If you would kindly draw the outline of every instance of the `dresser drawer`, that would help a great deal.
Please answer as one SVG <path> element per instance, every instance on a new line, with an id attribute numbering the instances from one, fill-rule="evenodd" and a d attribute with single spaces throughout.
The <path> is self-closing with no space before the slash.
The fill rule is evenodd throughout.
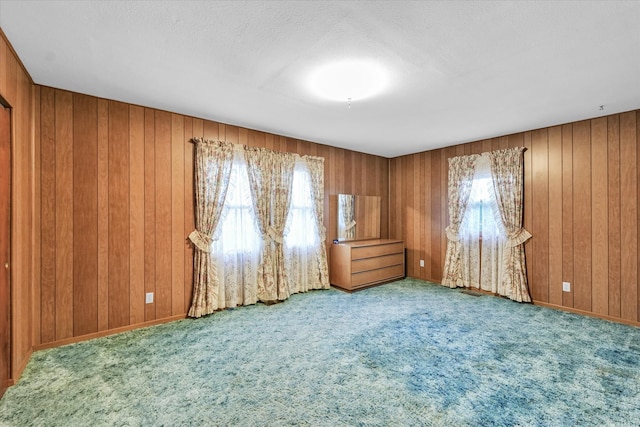
<path id="1" fill-rule="evenodd" d="M 371 246 L 355 247 L 351 249 L 351 259 L 353 260 L 376 257 L 392 254 L 403 253 L 403 242 L 397 242 L 397 243 L 377 245 Z"/>
<path id="2" fill-rule="evenodd" d="M 352 274 L 352 280 L 351 285 L 354 287 L 371 284 L 377 282 L 384 281 L 404 276 L 404 265 L 397 265 L 388 267 Z"/>
<path id="3" fill-rule="evenodd" d="M 378 257 L 361 259 L 352 261 L 351 268 L 352 273 L 358 273 L 370 270 L 377 269 L 385 267 L 403 264 L 404 260 L 404 257 L 402 253 L 396 253 L 398 254 L 386 255 Z"/>

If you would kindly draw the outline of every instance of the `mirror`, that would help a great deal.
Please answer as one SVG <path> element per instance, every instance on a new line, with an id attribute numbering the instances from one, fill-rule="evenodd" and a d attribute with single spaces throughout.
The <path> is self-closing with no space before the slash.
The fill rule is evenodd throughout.
<path id="1" fill-rule="evenodd" d="M 380 196 L 363 196 L 340 194 L 337 197 L 337 237 L 338 241 L 369 239 L 373 239 L 380 238 Z"/>

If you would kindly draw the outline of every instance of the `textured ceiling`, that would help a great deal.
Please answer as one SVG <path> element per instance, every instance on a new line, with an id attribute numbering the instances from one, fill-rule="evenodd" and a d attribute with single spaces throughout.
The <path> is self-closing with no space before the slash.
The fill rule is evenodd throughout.
<path id="1" fill-rule="evenodd" d="M 24 1 L 0 0 L 0 25 L 36 83 L 388 157 L 400 155 L 640 108 L 640 2 L 437 1 L 414 2 L 232 1 Z M 379 61 L 388 71 L 392 82 L 387 91 L 375 97 L 354 102 L 350 110 L 345 103 L 318 99 L 304 85 L 313 69 L 329 61 L 354 58 Z"/>

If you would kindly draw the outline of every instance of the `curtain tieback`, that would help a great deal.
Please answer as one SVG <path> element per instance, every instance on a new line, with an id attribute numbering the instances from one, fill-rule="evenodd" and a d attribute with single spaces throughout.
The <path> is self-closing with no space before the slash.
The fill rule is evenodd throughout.
<path id="1" fill-rule="evenodd" d="M 213 239 L 207 235 L 195 229 L 188 237 L 191 242 L 200 250 L 209 254 L 211 250 L 211 246 Z"/>
<path id="2" fill-rule="evenodd" d="M 357 221 L 353 220 L 351 221 L 345 225 L 345 231 L 349 230 L 355 227 L 356 226 L 356 222 Z"/>
<path id="3" fill-rule="evenodd" d="M 454 232 L 451 226 L 447 226 L 445 229 L 445 233 L 448 240 L 455 242 L 461 241 L 460 240 L 460 238 L 457 232 Z"/>
<path id="4" fill-rule="evenodd" d="M 284 243 L 283 236 L 278 233 L 275 228 L 269 226 L 266 236 L 277 243 L 282 244 Z"/>
<path id="5" fill-rule="evenodd" d="M 510 247 L 515 247 L 520 245 L 524 243 L 533 236 L 523 227 L 522 227 L 515 232 L 508 235 L 507 246 Z"/>

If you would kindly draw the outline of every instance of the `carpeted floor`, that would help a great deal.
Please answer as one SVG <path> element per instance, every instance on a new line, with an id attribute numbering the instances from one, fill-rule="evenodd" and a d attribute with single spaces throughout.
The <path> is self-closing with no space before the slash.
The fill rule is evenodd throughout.
<path id="1" fill-rule="evenodd" d="M 413 279 L 404 280 L 350 294 L 333 290 L 294 295 L 286 302 L 272 306 L 258 305 L 223 311 L 199 320 L 180 321 L 35 353 L 19 382 L 0 400 L 0 425 L 15 426 L 363 426 L 563 426 L 640 425 L 640 329 L 488 296 L 476 297 Z"/>

